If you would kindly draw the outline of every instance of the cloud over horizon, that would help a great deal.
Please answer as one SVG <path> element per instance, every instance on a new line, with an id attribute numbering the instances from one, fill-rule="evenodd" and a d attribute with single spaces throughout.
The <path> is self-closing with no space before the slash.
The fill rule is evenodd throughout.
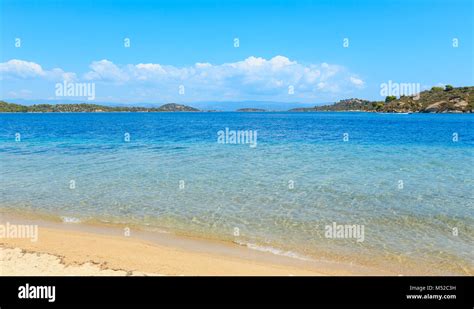
<path id="1" fill-rule="evenodd" d="M 6 62 L 0 64 L 0 80 L 11 78 L 16 79 L 27 79 L 42 78 L 54 80 L 63 80 L 72 81 L 76 79 L 75 73 L 65 72 L 59 68 L 54 68 L 50 70 L 44 70 L 41 65 L 36 63 L 17 59 L 13 59 Z"/>
<path id="2" fill-rule="evenodd" d="M 13 59 L 0 64 L 1 79 L 21 83 L 21 80 L 45 80 L 57 82 L 67 81 L 84 82 L 93 82 L 103 89 L 101 96 L 111 98 L 126 90 L 129 95 L 138 96 L 142 99 L 157 100 L 169 100 L 187 97 L 191 100 L 245 100 L 249 99 L 293 101 L 309 101 L 319 97 L 323 94 L 336 94 L 364 88 L 365 82 L 342 65 L 324 63 L 314 64 L 302 64 L 283 56 L 279 55 L 269 59 L 251 56 L 241 61 L 219 64 L 199 63 L 189 66 L 178 67 L 156 63 L 144 63 L 120 65 L 106 59 L 91 62 L 89 69 L 86 73 L 72 72 L 66 72 L 60 68 L 46 70 L 39 64 L 23 60 Z M 21 84 L 22 88 L 27 88 L 25 84 Z"/>

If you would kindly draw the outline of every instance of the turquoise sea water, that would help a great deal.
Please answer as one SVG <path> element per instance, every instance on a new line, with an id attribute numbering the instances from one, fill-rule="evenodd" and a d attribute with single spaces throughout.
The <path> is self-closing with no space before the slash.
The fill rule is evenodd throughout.
<path id="1" fill-rule="evenodd" d="M 470 273 L 474 268 L 473 254 L 474 232 L 474 115 L 446 114 L 282 113 L 98 113 L 0 114 L 0 209 L 38 212 L 55 216 L 133 225 L 152 230 L 165 230 L 177 233 L 235 241 L 252 247 L 301 258 L 333 257 L 363 263 L 402 265 L 411 262 L 435 266 L 444 273 Z M 325 237 L 325 227 L 334 223 L 364 226 L 364 241 L 358 242 L 354 239 L 333 239 Z M 253 148 L 246 144 L 222 144 L 217 142 L 218 132 L 227 129 L 257 131 L 257 147 Z M 124 139 L 128 132 L 130 141 Z"/>

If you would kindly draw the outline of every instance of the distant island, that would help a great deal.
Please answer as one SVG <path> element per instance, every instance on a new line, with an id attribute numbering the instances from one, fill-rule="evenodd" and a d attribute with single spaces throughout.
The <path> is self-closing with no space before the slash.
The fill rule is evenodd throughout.
<path id="1" fill-rule="evenodd" d="M 267 111 L 265 109 L 253 108 L 242 108 L 235 111 L 240 112 L 263 112 Z"/>
<path id="2" fill-rule="evenodd" d="M 196 112 L 200 110 L 189 106 L 173 103 L 165 104 L 159 107 L 117 107 L 83 103 L 81 104 L 58 104 L 54 105 L 48 104 L 39 104 L 30 106 L 8 103 L 0 100 L 0 112 L 39 112 L 37 113 L 46 112 Z"/>
<path id="3" fill-rule="evenodd" d="M 290 112 L 354 111 L 389 113 L 474 113 L 474 87 L 453 87 L 449 85 L 445 87 L 433 87 L 429 90 L 421 92 L 416 96 L 402 96 L 398 98 L 394 96 L 387 96 L 385 101 L 372 101 L 354 98 L 341 100 L 339 102 L 329 105 L 289 109 Z M 173 103 L 165 104 L 159 107 L 118 107 L 84 103 L 78 104 L 37 104 L 29 106 L 0 101 L 0 112 L 28 112 L 32 113 L 51 112 L 199 112 L 199 109 L 185 105 Z M 257 108 L 240 108 L 236 112 L 265 112 L 268 110 Z M 218 112 L 213 109 L 206 112 Z"/>
<path id="4" fill-rule="evenodd" d="M 289 111 L 298 112 L 331 111 L 358 111 L 371 112 L 394 113 L 405 113 L 409 112 L 416 113 L 474 113 L 474 87 L 461 87 L 455 88 L 448 85 L 444 88 L 440 87 L 432 87 L 431 90 L 420 92 L 418 97 L 414 96 L 402 96 L 398 98 L 391 96 L 387 96 L 385 101 L 372 101 L 353 98 L 343 100 L 331 105 L 316 106 L 311 108 L 298 108 L 292 109 Z"/>

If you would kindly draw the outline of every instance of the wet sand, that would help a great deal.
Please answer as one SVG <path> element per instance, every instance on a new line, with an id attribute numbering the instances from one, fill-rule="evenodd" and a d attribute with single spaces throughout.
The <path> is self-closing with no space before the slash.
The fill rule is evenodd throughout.
<path id="1" fill-rule="evenodd" d="M 9 217 L 2 216 L 2 223 L 22 225 L 38 225 L 37 240 L 29 238 L 0 238 L 0 275 L 120 275 L 189 275 L 193 276 L 226 275 L 248 276 L 259 275 L 277 275 L 281 276 L 302 275 L 316 276 L 323 275 L 388 275 L 392 273 L 326 261 L 304 261 L 253 250 L 236 244 L 196 239 L 169 234 L 149 233 L 132 229 L 130 235 L 125 236 L 122 229 L 99 226 L 55 222 Z"/>

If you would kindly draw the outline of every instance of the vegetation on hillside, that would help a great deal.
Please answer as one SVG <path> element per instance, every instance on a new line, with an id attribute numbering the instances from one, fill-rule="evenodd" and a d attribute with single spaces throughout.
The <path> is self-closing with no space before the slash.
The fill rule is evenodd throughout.
<path id="1" fill-rule="evenodd" d="M 311 108 L 296 108 L 289 111 L 299 112 L 324 111 L 350 111 L 383 112 L 404 113 L 409 112 L 432 113 L 474 113 L 474 87 L 454 87 L 447 84 L 444 88 L 440 87 L 433 87 L 429 90 L 424 91 L 415 96 L 402 96 L 398 98 L 394 96 L 388 96 L 382 101 L 371 101 L 353 98 L 342 100 L 331 105 L 316 106 Z M 172 103 L 166 104 L 159 107 L 126 107 L 108 106 L 93 104 L 40 104 L 27 106 L 0 101 L 0 112 L 182 112 L 180 111 L 192 112 L 199 111 L 198 109 L 184 105 Z M 266 110 L 255 108 L 243 108 L 238 110 L 241 112 L 262 112 Z"/>
<path id="2" fill-rule="evenodd" d="M 48 104 L 40 104 L 29 106 L 27 106 L 0 101 L 0 112 L 161 112 L 192 111 L 199 111 L 199 110 L 189 106 L 172 103 L 163 105 L 157 108 L 153 107 L 152 108 L 140 107 L 116 107 L 82 103 L 83 104 L 58 104 L 54 105 Z"/>
<path id="3" fill-rule="evenodd" d="M 355 111 L 404 113 L 409 112 L 432 113 L 474 113 L 474 87 L 461 87 L 455 88 L 449 84 L 445 88 L 439 87 L 434 87 L 430 90 L 424 91 L 417 96 L 402 96 L 398 98 L 391 96 L 387 96 L 384 101 L 372 101 L 357 99 L 349 99 L 343 100 L 331 105 L 316 106 L 312 108 L 298 108 L 290 110 L 303 112 L 314 111 Z"/>

